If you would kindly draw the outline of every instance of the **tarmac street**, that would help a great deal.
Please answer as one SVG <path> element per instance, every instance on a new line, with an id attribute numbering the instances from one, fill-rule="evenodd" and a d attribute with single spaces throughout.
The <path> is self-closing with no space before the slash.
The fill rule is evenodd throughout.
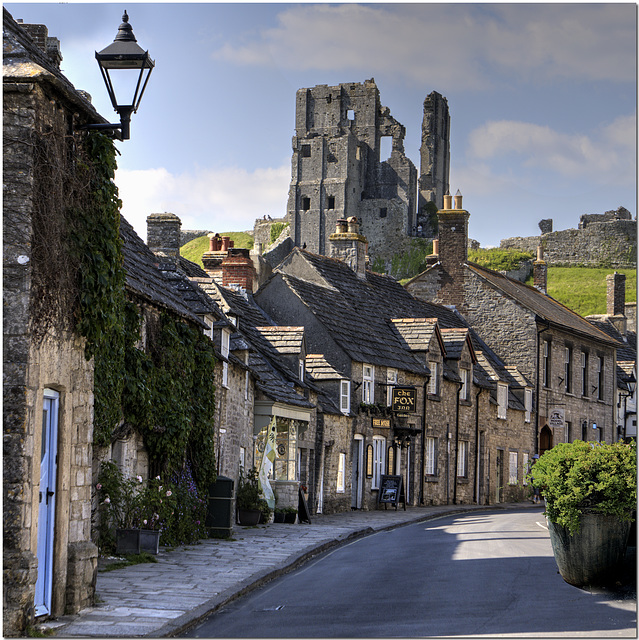
<path id="1" fill-rule="evenodd" d="M 235 526 L 230 540 L 206 539 L 196 544 L 168 550 L 161 548 L 156 563 L 140 564 L 98 574 L 96 604 L 72 616 L 65 616 L 40 626 L 55 629 L 57 637 L 132 637 L 139 636 L 160 637 L 179 634 L 224 605 L 323 552 L 374 532 L 394 529 L 414 522 L 427 521 L 447 515 L 483 511 L 527 509 L 537 511 L 542 519 L 543 506 L 527 502 L 486 507 L 471 505 L 450 505 L 427 507 L 408 507 L 406 511 L 392 508 L 369 511 L 354 511 L 329 515 L 313 515 L 311 524 L 272 524 L 249 528 Z"/>

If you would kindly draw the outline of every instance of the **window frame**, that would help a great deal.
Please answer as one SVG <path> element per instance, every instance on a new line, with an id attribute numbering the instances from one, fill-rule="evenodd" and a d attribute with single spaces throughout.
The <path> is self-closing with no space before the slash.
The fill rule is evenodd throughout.
<path id="1" fill-rule="evenodd" d="M 508 485 L 518 485 L 518 451 L 509 451 L 509 468 Z"/>
<path id="2" fill-rule="evenodd" d="M 348 415 L 350 414 L 350 399 L 351 381 L 342 379 L 340 382 L 340 410 L 343 414 Z"/>
<path id="3" fill-rule="evenodd" d="M 222 328 L 221 333 L 220 348 L 220 352 L 224 359 L 222 365 L 223 363 L 222 372 L 222 387 L 229 388 L 228 376 L 229 370 L 228 364 L 228 360 L 230 353 L 230 334 L 231 333 Z"/>
<path id="4" fill-rule="evenodd" d="M 437 461 L 438 447 L 438 438 L 435 436 L 427 436 L 425 440 L 425 475 L 427 476 L 434 477 L 438 475 Z"/>
<path id="5" fill-rule="evenodd" d="M 550 339 L 543 340 L 542 355 L 543 388 L 551 388 L 551 364 L 552 342 Z"/>
<path id="6" fill-rule="evenodd" d="M 431 372 L 431 374 L 428 385 L 428 395 L 433 396 L 439 396 L 439 361 L 429 361 L 428 365 Z"/>
<path id="7" fill-rule="evenodd" d="M 362 373 L 362 403 L 370 405 L 375 403 L 375 365 L 363 364 Z M 368 368 L 371 373 L 366 373 Z"/>
<path id="8" fill-rule="evenodd" d="M 581 362 L 582 384 L 582 397 L 589 397 L 589 391 L 588 387 L 589 381 L 588 371 L 589 367 L 589 355 L 588 351 L 582 350 L 581 353 Z"/>
<path id="9" fill-rule="evenodd" d="M 497 415 L 498 419 L 507 420 L 508 396 L 508 384 L 501 382 L 497 382 Z"/>
<path id="10" fill-rule="evenodd" d="M 398 383 L 398 370 L 394 368 L 387 368 L 386 374 L 386 378 L 387 386 L 386 385 L 387 393 L 387 403 L 386 403 L 388 407 L 392 406 L 392 392 L 394 388 Z"/>
<path id="11" fill-rule="evenodd" d="M 525 417 L 525 423 L 530 423 L 532 418 L 533 396 L 533 390 L 527 386 L 524 390 L 524 395 Z"/>
<path id="12" fill-rule="evenodd" d="M 460 400 L 465 401 L 469 401 L 469 390 L 470 370 L 466 368 L 461 368 L 460 370 L 462 386 L 460 392 Z"/>
<path id="13" fill-rule="evenodd" d="M 573 386 L 573 361 L 573 349 L 571 345 L 565 345 L 564 356 L 564 389 L 566 393 L 571 394 Z"/>
<path id="14" fill-rule="evenodd" d="M 597 359 L 598 386 L 598 393 L 597 398 L 600 402 L 604 400 L 605 392 L 605 361 L 604 356 L 598 356 Z"/>
<path id="15" fill-rule="evenodd" d="M 468 467 L 469 445 L 469 440 L 458 440 L 457 453 L 456 474 L 458 478 L 468 478 Z"/>
<path id="16" fill-rule="evenodd" d="M 338 462 L 336 484 L 336 493 L 345 493 L 345 479 L 346 457 L 346 453 L 338 453 Z"/>
<path id="17" fill-rule="evenodd" d="M 386 439 L 381 436 L 373 436 L 373 474 L 371 482 L 371 489 L 379 489 L 381 484 L 381 477 L 385 472 L 386 444 Z"/>

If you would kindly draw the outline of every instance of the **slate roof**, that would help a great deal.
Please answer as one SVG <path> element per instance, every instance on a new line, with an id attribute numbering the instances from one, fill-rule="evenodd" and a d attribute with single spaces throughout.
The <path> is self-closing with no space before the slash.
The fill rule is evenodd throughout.
<path id="1" fill-rule="evenodd" d="M 294 326 L 259 326 L 255 328 L 274 349 L 279 353 L 284 355 L 293 354 L 301 354 L 304 340 L 304 327 Z"/>
<path id="2" fill-rule="evenodd" d="M 457 312 L 444 306 L 415 298 L 392 277 L 367 271 L 363 280 L 345 262 L 296 248 L 293 253 L 306 262 L 305 266 L 288 259 L 280 265 L 277 272 L 300 299 L 327 329 L 333 338 L 353 360 L 411 371 L 422 374 L 429 372 L 427 366 L 415 353 L 406 349 L 407 343 L 399 334 L 397 327 L 407 327 L 411 324 L 391 321 L 412 318 L 419 320 L 436 319 L 440 329 L 468 329 L 474 349 L 483 351 L 486 361 L 493 363 L 507 382 L 512 380 L 501 360 L 483 341 Z M 305 279 L 292 274 L 294 264 L 298 264 L 297 273 L 303 274 Z M 491 384 L 488 377 L 479 376 L 483 384 Z"/>
<path id="3" fill-rule="evenodd" d="M 612 340 L 608 335 L 568 308 L 551 297 L 542 293 L 533 287 L 481 266 L 474 263 L 468 263 L 468 268 L 480 278 L 489 284 L 492 288 L 496 288 L 504 295 L 514 300 L 534 313 L 541 319 L 562 329 L 572 331 L 592 339 L 612 345 L 617 346 L 616 340 Z"/>
<path id="4" fill-rule="evenodd" d="M 628 331 L 624 337 L 605 314 L 600 316 L 591 316 L 587 317 L 588 321 L 603 332 L 619 342 L 619 346 L 617 350 L 617 361 L 616 376 L 618 386 L 623 389 L 628 389 L 626 384 L 631 372 L 636 368 L 636 354 L 637 336 L 635 331 Z"/>
<path id="5" fill-rule="evenodd" d="M 323 354 L 307 354 L 305 361 L 307 372 L 316 380 L 326 380 L 347 379 L 347 377 L 336 369 L 328 362 Z"/>
<path id="6" fill-rule="evenodd" d="M 470 340 L 470 332 L 468 328 L 447 328 L 441 330 L 442 338 L 444 342 L 446 350 L 446 357 L 455 360 L 459 360 L 463 351 L 464 345 Z M 469 350 L 473 362 L 475 359 L 474 350 L 471 341 Z"/>
<path id="7" fill-rule="evenodd" d="M 411 351 L 427 351 L 433 336 L 436 336 L 439 341 L 442 352 L 445 356 L 446 351 L 441 334 L 439 330 L 437 318 L 391 318 L 390 322 L 393 330 L 399 334 L 400 339 L 404 344 L 405 348 Z"/>
<path id="8" fill-rule="evenodd" d="M 126 288 L 156 306 L 169 310 L 199 325 L 204 326 L 202 322 L 186 303 L 172 284 L 157 267 L 157 259 L 147 246 L 136 233 L 131 225 L 121 215 L 120 222 L 120 235 L 122 242 L 123 265 L 126 276 Z"/>

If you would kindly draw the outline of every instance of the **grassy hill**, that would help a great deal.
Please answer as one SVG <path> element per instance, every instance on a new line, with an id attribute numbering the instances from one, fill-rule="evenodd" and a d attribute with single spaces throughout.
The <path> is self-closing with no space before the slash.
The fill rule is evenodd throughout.
<path id="1" fill-rule="evenodd" d="M 203 253 L 209 250 L 210 243 L 208 236 L 202 236 L 189 242 L 180 248 L 180 254 L 185 258 L 203 267 L 201 259 Z M 242 248 L 253 249 L 253 237 L 247 233 L 241 232 L 222 232 L 219 236 L 228 236 L 233 241 L 236 248 Z"/>
<path id="2" fill-rule="evenodd" d="M 609 268 L 562 267 L 548 267 L 547 286 L 549 295 L 579 314 L 583 316 L 593 314 L 606 314 L 606 275 L 613 273 L 615 269 Z M 636 302 L 637 293 L 636 284 L 636 269 L 616 269 L 617 272 L 626 274 L 626 302 Z"/>

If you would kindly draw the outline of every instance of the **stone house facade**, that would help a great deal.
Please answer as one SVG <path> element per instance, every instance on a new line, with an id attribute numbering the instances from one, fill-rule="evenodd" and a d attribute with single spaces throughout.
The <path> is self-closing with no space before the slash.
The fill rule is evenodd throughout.
<path id="1" fill-rule="evenodd" d="M 518 369 L 533 386 L 536 420 L 535 453 L 540 454 L 557 443 L 580 439 L 613 441 L 617 439 L 614 413 L 616 350 L 618 343 L 576 314 L 546 295 L 546 263 L 540 255 L 533 265 L 535 288 L 469 262 L 467 256 L 468 212 L 461 207 L 462 198 L 458 194 L 453 208 L 451 196 L 445 197 L 445 208 L 439 211 L 439 251 L 434 264 L 406 284 L 407 291 L 422 299 L 455 306 L 482 338 L 500 353 L 507 354 L 507 362 Z"/>
<path id="2" fill-rule="evenodd" d="M 59 68 L 61 57 L 58 39 L 50 38 L 44 25 L 19 25 L 5 9 L 3 13 L 3 140 L 4 225 L 3 230 L 4 327 L 3 355 L 4 367 L 4 428 L 3 631 L 8 636 L 21 634 L 37 615 L 57 615 L 76 611 L 92 602 L 97 568 L 97 549 L 91 540 L 91 470 L 93 427 L 93 364 L 84 358 L 84 342 L 74 333 L 65 312 L 56 305 L 44 313 L 42 305 L 46 292 L 40 275 L 52 267 L 46 245 L 54 249 L 61 230 L 55 210 L 44 211 L 41 194 L 47 190 L 47 166 L 74 173 L 70 157 L 77 123 L 103 121 L 87 100 L 63 76 Z M 62 201 L 68 197 L 64 181 L 55 195 Z"/>

